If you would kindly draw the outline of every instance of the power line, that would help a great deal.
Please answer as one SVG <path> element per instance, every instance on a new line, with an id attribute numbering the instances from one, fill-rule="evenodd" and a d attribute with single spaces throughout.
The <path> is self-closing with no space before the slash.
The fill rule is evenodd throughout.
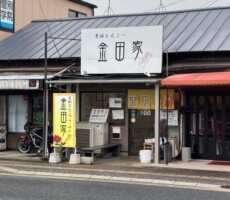
<path id="1" fill-rule="evenodd" d="M 180 3 L 184 1 L 188 1 L 186 0 L 178 0 L 176 1 L 165 5 L 165 7 L 169 7 Z"/>
<path id="2" fill-rule="evenodd" d="M 160 3 L 157 7 L 157 8 L 146 11 L 147 12 L 152 12 L 150 11 L 159 12 L 164 12 L 168 9 L 166 8 L 183 2 L 184 1 L 188 1 L 186 0 L 178 0 L 174 2 L 164 5 L 163 2 L 163 0 L 160 0 Z"/>
<path id="3" fill-rule="evenodd" d="M 52 37 L 52 33 L 46 18 L 43 8 L 41 4 L 40 0 L 38 0 L 39 5 L 42 12 L 44 18 L 49 32 Z M 53 39 L 52 42 L 53 42 L 57 52 L 58 52 L 59 56 L 60 57 L 61 57 L 60 53 L 57 47 L 55 42 L 54 41 Z"/>
<path id="4" fill-rule="evenodd" d="M 155 10 L 157 12 L 165 12 L 166 10 L 166 8 L 163 3 L 163 0 L 160 0 L 160 4 L 159 5 Z"/>
<path id="5" fill-rule="evenodd" d="M 203 6 L 201 7 L 206 8 L 207 8 L 211 6 L 219 0 L 212 0 L 208 2 Z"/>

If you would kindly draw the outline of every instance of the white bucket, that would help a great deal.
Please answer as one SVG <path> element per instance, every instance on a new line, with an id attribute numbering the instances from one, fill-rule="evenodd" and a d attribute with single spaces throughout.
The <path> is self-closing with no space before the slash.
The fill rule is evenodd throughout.
<path id="1" fill-rule="evenodd" d="M 152 151 L 150 150 L 140 150 L 139 153 L 140 162 L 143 163 L 151 163 L 152 153 Z"/>

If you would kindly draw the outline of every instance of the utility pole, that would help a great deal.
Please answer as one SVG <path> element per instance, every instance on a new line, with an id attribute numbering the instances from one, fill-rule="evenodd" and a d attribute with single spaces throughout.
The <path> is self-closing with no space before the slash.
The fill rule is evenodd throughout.
<path id="1" fill-rule="evenodd" d="M 47 79 L 47 68 L 48 64 L 47 59 L 47 31 L 45 34 L 45 55 L 44 72 L 44 87 L 43 94 L 43 150 L 42 159 L 47 159 L 47 155 L 48 149 L 47 145 L 48 141 L 48 88 L 46 83 Z"/>

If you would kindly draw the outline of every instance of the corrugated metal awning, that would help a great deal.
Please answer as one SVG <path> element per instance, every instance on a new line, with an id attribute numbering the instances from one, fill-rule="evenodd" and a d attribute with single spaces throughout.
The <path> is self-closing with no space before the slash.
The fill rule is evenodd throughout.
<path id="1" fill-rule="evenodd" d="M 161 83 L 162 86 L 215 86 L 230 85 L 230 72 L 210 72 L 208 73 L 201 73 L 181 74 L 176 74 L 168 77 L 162 80 Z"/>

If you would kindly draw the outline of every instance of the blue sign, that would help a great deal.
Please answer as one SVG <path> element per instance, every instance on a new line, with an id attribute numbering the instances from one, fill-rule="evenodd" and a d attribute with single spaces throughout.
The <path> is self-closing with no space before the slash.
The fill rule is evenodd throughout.
<path id="1" fill-rule="evenodd" d="M 14 29 L 14 0 L 0 0 L 0 10 L 1 14 L 0 19 L 0 27 L 4 29 L 9 29 L 7 30 L 13 31 Z"/>

